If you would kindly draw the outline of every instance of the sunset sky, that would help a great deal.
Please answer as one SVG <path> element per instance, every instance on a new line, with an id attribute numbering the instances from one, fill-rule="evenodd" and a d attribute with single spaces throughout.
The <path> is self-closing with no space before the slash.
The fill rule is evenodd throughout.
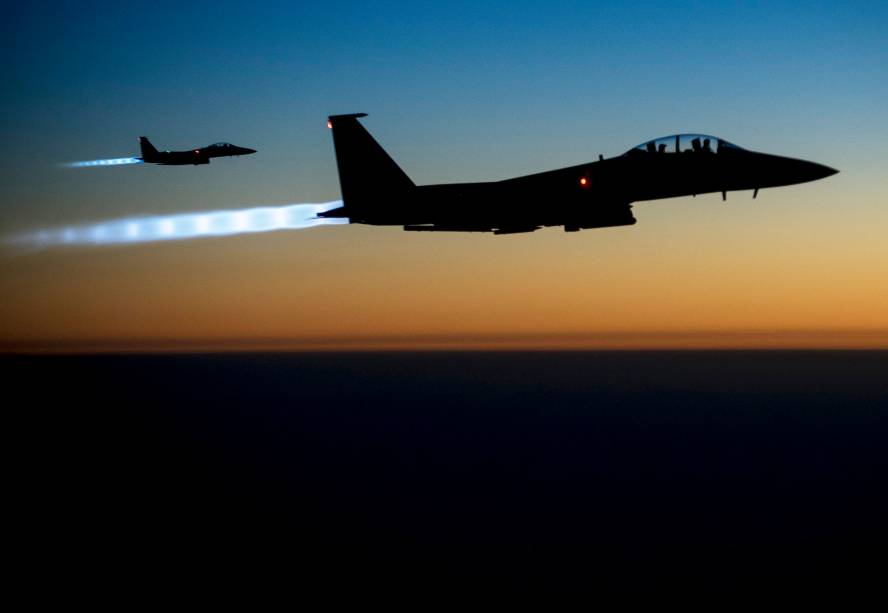
<path id="1" fill-rule="evenodd" d="M 0 350 L 192 348 L 888 347 L 888 5 L 884 2 L 596 2 L 550 3 L 408 2 L 220 3 L 22 3 L 9 7 L 3 21 L 3 94 L 0 100 L 0 240 L 36 230 L 131 217 L 335 200 L 340 197 L 328 114 L 366 112 L 365 126 L 417 184 L 494 180 L 615 156 L 650 138 L 681 132 L 713 133 L 748 149 L 812 160 L 841 170 L 823 181 L 762 191 L 756 200 L 747 192 L 635 204 L 636 226 L 567 233 L 556 227 L 518 235 L 407 233 L 396 227 L 341 226 L 119 246 L 54 247 L 37 250 L 0 245 Z M 148 135 L 159 149 L 188 149 L 222 140 L 259 150 L 255 155 L 181 167 L 139 165 L 69 169 L 64 162 L 138 155 L 139 135 Z"/>

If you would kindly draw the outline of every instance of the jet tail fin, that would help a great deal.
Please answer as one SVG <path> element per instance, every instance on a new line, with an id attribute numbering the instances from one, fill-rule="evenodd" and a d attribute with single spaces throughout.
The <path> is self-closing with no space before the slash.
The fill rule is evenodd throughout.
<path id="1" fill-rule="evenodd" d="M 382 198 L 391 197 L 415 187 L 413 182 L 360 123 L 357 118 L 366 116 L 365 112 L 345 115 L 336 115 L 328 117 L 328 126 L 332 131 L 343 200 L 346 209 L 359 210 Z"/>
<path id="2" fill-rule="evenodd" d="M 151 143 L 148 138 L 144 136 L 140 136 L 139 140 L 142 158 L 145 161 L 150 161 L 156 157 L 158 153 L 158 151 Z"/>

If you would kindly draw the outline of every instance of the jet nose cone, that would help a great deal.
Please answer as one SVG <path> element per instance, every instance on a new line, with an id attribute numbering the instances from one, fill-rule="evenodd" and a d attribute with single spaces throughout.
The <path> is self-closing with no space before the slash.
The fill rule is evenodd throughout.
<path id="1" fill-rule="evenodd" d="M 257 150 L 250 148 L 244 148 L 244 154 L 252 154 L 257 152 Z"/>
<path id="2" fill-rule="evenodd" d="M 823 178 L 837 174 L 839 171 L 836 169 L 826 166 L 820 166 L 823 170 Z"/>
<path id="3" fill-rule="evenodd" d="M 809 163 L 807 170 L 811 177 L 809 180 L 817 180 L 831 176 L 838 173 L 840 171 L 827 166 L 815 163 Z"/>

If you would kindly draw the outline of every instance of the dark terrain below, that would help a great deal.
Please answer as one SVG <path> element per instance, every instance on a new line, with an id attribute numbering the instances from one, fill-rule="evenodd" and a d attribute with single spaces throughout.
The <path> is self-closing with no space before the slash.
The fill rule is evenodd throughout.
<path id="1" fill-rule="evenodd" d="M 445 577 L 632 582 L 673 577 L 725 583 L 751 578 L 828 575 L 841 571 L 878 576 L 884 567 L 888 489 L 888 352 L 746 352 L 560 352 L 8 356 L 0 358 L 9 386 L 5 413 L 12 479 L 6 492 L 16 560 L 46 577 L 125 579 L 216 572 L 227 575 L 267 571 L 311 581 L 347 582 L 358 579 Z"/>

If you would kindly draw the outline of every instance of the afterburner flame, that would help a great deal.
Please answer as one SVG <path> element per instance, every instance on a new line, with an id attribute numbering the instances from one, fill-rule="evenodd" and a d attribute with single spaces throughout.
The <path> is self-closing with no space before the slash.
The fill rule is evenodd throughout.
<path id="1" fill-rule="evenodd" d="M 272 231 L 304 229 L 324 225 L 349 224 L 348 218 L 317 218 L 318 214 L 342 206 L 342 200 L 313 204 L 308 203 L 258 207 L 236 210 L 185 213 L 167 216 L 155 216 L 124 218 L 104 221 L 98 223 L 43 229 L 19 235 L 7 241 L 10 245 L 28 248 L 47 248 L 61 246 L 94 246 L 190 239 Z"/>
<path id="2" fill-rule="evenodd" d="M 134 157 L 127 158 L 104 159 L 96 160 L 71 162 L 62 165 L 71 168 L 77 168 L 121 165 L 134 164 L 142 164 L 144 160 Z"/>

